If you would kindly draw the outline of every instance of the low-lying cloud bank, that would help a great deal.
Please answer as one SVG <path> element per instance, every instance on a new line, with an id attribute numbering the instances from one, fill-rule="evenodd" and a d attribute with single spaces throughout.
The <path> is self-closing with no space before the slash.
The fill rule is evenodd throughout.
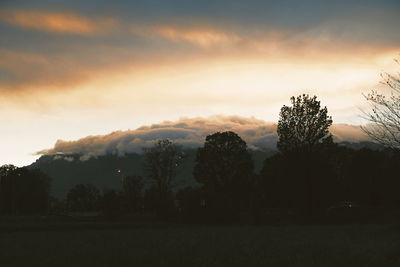
<path id="1" fill-rule="evenodd" d="M 131 153 L 138 153 L 142 152 L 143 148 L 150 146 L 158 139 L 169 139 L 185 147 L 192 148 L 196 148 L 202 146 L 207 135 L 220 131 L 231 131 L 235 132 L 247 142 L 249 148 L 257 150 L 276 149 L 277 136 L 276 127 L 276 123 L 272 123 L 257 119 L 253 117 L 227 116 L 218 115 L 205 118 L 200 117 L 194 118 L 183 118 L 177 121 L 166 121 L 148 126 L 143 126 L 135 130 L 117 131 L 106 135 L 90 136 L 74 141 L 68 141 L 58 140 L 53 148 L 40 151 L 36 154 L 42 155 L 49 154 L 79 154 L 81 160 L 86 160 L 90 158 L 110 154 L 118 155 L 122 156 Z M 331 127 L 330 131 L 338 142 L 342 141 L 357 142 L 370 140 L 362 131 L 359 126 L 343 124 L 336 124 Z M 71 157 L 61 155 L 55 158 L 64 158 L 71 161 Z"/>

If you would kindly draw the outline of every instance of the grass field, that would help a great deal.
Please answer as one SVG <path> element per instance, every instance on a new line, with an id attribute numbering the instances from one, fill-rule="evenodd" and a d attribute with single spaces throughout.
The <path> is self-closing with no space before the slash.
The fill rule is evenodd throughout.
<path id="1" fill-rule="evenodd" d="M 185 225 L 161 223 L 144 224 L 122 223 L 68 222 L 40 223 L 14 223 L 0 223 L 0 266 L 208 266 L 333 266 L 337 267 L 352 266 L 400 266 L 400 225 L 316 225 L 248 226 L 213 226 Z"/>

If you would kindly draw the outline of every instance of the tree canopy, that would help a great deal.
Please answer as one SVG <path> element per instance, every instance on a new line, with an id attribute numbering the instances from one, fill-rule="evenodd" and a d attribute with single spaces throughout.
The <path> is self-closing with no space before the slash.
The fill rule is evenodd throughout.
<path id="1" fill-rule="evenodd" d="M 253 162 L 251 156 L 247 150 L 246 142 L 239 137 L 236 133 L 228 131 L 226 132 L 218 132 L 207 136 L 204 147 L 198 149 L 196 157 L 196 163 L 193 174 L 196 180 L 211 190 L 218 191 L 230 190 L 236 187 L 240 187 L 247 183 L 253 169 Z"/>
<path id="2" fill-rule="evenodd" d="M 297 97 L 291 97 L 292 106 L 283 106 L 280 112 L 277 130 L 279 140 L 277 144 L 278 149 L 283 153 L 291 151 L 309 151 L 321 144 L 332 142 L 332 137 L 329 132 L 329 128 L 332 124 L 332 120 L 331 116 L 328 116 L 328 111 L 326 107 L 321 108 L 320 101 L 318 101 L 316 96 L 311 97 L 306 94 L 304 94 Z"/>
<path id="3" fill-rule="evenodd" d="M 158 140 L 152 147 L 144 149 L 145 155 L 145 169 L 149 178 L 154 182 L 160 193 L 164 193 L 169 192 L 178 168 L 182 160 L 183 156 L 180 146 L 176 145 L 170 140 L 165 139 L 163 140 Z"/>
<path id="4" fill-rule="evenodd" d="M 253 162 L 250 153 L 248 152 L 246 142 L 239 137 L 236 133 L 229 131 L 225 132 L 218 132 L 207 136 L 203 147 L 198 149 L 196 157 L 196 163 L 193 172 L 195 178 L 199 183 L 203 184 L 203 188 L 207 202 L 207 210 L 212 218 L 219 220 L 230 220 L 237 217 L 240 210 L 248 209 L 248 200 L 251 184 L 251 179 L 253 172 Z"/>

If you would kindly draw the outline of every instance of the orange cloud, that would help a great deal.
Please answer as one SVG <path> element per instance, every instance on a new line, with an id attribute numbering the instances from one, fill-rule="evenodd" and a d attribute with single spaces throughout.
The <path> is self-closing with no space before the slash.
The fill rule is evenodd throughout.
<path id="1" fill-rule="evenodd" d="M 70 85 L 87 74 L 84 70 L 86 66 L 82 66 L 82 63 L 73 58 L 70 58 L 66 55 L 57 55 L 53 56 L 49 55 L 0 49 L 0 58 L 3 58 L 0 62 L 0 69 L 6 72 L 12 74 L 9 79 L 0 79 L 0 89 L 3 93 L 7 92 L 15 94 L 16 90 L 13 89 L 26 89 L 40 85 L 50 84 L 57 85 L 66 84 Z"/>
<path id="2" fill-rule="evenodd" d="M 44 31 L 67 34 L 95 34 L 109 30 L 115 26 L 116 22 L 113 18 L 96 19 L 94 20 L 71 13 L 51 12 L 29 11 L 9 11 L 0 13 L 0 21 L 21 27 Z"/>
<path id="3" fill-rule="evenodd" d="M 155 29 L 156 32 L 165 38 L 174 41 L 183 41 L 187 42 L 203 47 L 210 47 L 216 45 L 220 45 L 229 44 L 237 42 L 240 38 L 233 34 L 229 34 L 208 29 L 188 29 L 188 30 L 171 27 L 161 27 Z"/>
<path id="4" fill-rule="evenodd" d="M 172 26 L 155 26 L 153 27 L 136 27 L 131 31 L 135 34 L 155 36 L 160 37 L 175 42 L 184 42 L 188 43 L 204 48 L 209 48 L 214 46 L 229 45 L 237 43 L 241 38 L 237 35 L 233 33 L 229 33 L 220 31 L 214 29 L 206 28 L 183 28 Z"/>

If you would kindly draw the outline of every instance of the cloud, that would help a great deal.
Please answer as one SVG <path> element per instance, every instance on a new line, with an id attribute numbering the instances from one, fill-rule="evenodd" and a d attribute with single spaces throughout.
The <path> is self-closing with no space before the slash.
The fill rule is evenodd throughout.
<path id="1" fill-rule="evenodd" d="M 36 102 L 38 95 L 74 89 L 79 90 L 106 77 L 114 76 L 132 70 L 133 76 L 150 68 L 154 70 L 153 81 L 159 77 L 159 67 L 179 68 L 177 63 L 186 61 L 190 62 L 210 61 L 203 66 L 206 70 L 215 62 L 227 62 L 231 65 L 241 66 L 243 61 L 271 64 L 271 69 L 286 71 L 280 64 L 287 62 L 299 64 L 298 69 L 306 69 L 314 63 L 340 65 L 344 66 L 355 63 L 355 72 L 362 65 L 368 66 L 379 65 L 376 61 L 389 53 L 391 58 L 399 49 L 398 21 L 396 12 L 383 12 L 370 8 L 358 9 L 359 5 L 351 4 L 351 10 L 342 5 L 320 3 L 311 5 L 294 3 L 283 4 L 278 1 L 251 1 L 235 1 L 231 4 L 209 1 L 188 4 L 177 0 L 155 5 L 145 1 L 123 1 L 114 6 L 103 0 L 95 5 L 91 0 L 82 2 L 76 1 L 69 6 L 67 2 L 59 1 L 54 5 L 45 0 L 41 6 L 38 0 L 24 7 L 13 2 L 0 13 L 2 36 L 0 43 L 0 91 L 12 94 L 1 94 L 0 101 L 19 104 L 21 96 L 27 101 Z M 378 66 L 377 73 L 385 67 Z M 234 78 L 241 76 L 235 73 Z M 57 34 L 42 34 L 48 32 Z M 276 89 L 271 86 L 268 90 Z"/>
<path id="2" fill-rule="evenodd" d="M 23 51 L 0 48 L 0 90 L 6 94 L 1 95 L 0 98 L 13 98 L 13 94 L 20 93 L 24 93 L 27 98 L 36 92 L 51 93 L 56 90 L 73 90 L 76 86 L 92 80 L 98 77 L 103 77 L 105 72 L 108 76 L 123 69 L 138 63 L 139 54 L 134 51 L 129 51 L 112 47 L 97 45 L 95 48 L 85 45 L 79 47 L 57 48 L 61 50 L 54 53 Z"/>
<path id="3" fill-rule="evenodd" d="M 177 121 L 167 121 L 149 126 L 143 126 L 135 130 L 121 131 L 117 131 L 107 135 L 90 136 L 74 141 L 68 141 L 58 140 L 53 148 L 38 152 L 39 155 L 48 154 L 58 154 L 63 153 L 67 155 L 74 154 L 81 154 L 80 160 L 86 160 L 90 158 L 109 154 L 113 154 L 122 156 L 129 153 L 140 153 L 144 147 L 152 146 L 157 139 L 169 139 L 185 147 L 196 148 L 202 146 L 207 135 L 220 131 L 231 131 L 235 132 L 247 142 L 249 148 L 254 149 L 276 149 L 277 136 L 275 123 L 271 123 L 251 117 L 229 116 L 218 115 L 205 118 L 200 117 L 194 118 L 183 118 Z M 358 126 L 342 124 L 332 126 L 331 131 L 338 141 L 366 141 L 368 139 Z"/>
<path id="4" fill-rule="evenodd" d="M 240 40 L 240 37 L 232 33 L 228 33 L 220 31 L 214 29 L 200 28 L 179 28 L 171 26 L 161 26 L 157 27 L 153 27 L 152 30 L 153 32 L 166 39 L 176 42 L 187 42 L 200 47 L 206 48 L 218 45 L 219 46 L 230 45 L 236 43 Z"/>
<path id="5" fill-rule="evenodd" d="M 26 11 L 18 10 L 14 10 L 10 11 L 5 11 L 0 13 L 0 21 L 18 26 L 20 27 L 63 34 L 80 34 L 78 35 L 96 34 L 114 29 L 117 23 L 115 19 L 110 18 L 92 19 L 72 13 L 56 12 L 52 12 L 34 11 L 30 10 Z"/>

